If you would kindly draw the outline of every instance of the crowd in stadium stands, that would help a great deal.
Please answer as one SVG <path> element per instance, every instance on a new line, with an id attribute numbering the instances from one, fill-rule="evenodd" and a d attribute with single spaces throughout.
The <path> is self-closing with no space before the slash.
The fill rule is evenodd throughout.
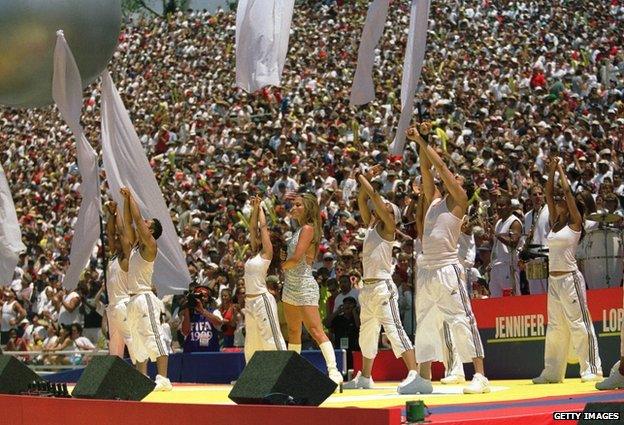
<path id="1" fill-rule="evenodd" d="M 180 12 L 166 18 L 137 18 L 124 26 L 110 67 L 171 211 L 194 283 L 209 286 L 224 318 L 221 347 L 240 347 L 244 342 L 244 304 L 243 265 L 249 249 L 246 218 L 250 213 L 249 197 L 255 194 L 267 199 L 269 222 L 287 236 L 292 230 L 288 212 L 295 192 L 312 191 L 318 196 L 324 222 L 324 236 L 314 268 L 321 290 L 321 310 L 328 332 L 335 332 L 334 343 L 357 344 L 357 289 L 361 268 L 359 260 L 363 236 L 357 208 L 355 170 L 378 163 L 386 169 L 375 183 L 385 197 L 407 212 L 419 188 L 417 146 L 408 142 L 402 156 L 389 155 L 387 148 L 399 117 L 402 68 L 409 16 L 409 1 L 391 1 L 390 15 L 375 61 L 376 100 L 365 107 L 351 108 L 348 99 L 368 1 L 308 2 L 296 5 L 282 86 L 247 95 L 235 88 L 235 12 Z M 545 182 L 544 158 L 554 155 L 562 157 L 574 190 L 595 201 L 594 211 L 608 211 L 621 216 L 624 197 L 624 5 L 621 0 L 588 2 L 567 0 L 507 1 L 432 1 L 426 59 L 416 101 L 415 121 L 432 120 L 436 142 L 451 168 L 464 177 L 472 206 L 467 232 L 474 235 L 472 296 L 487 297 L 490 253 L 496 237 L 497 200 L 510 199 L 512 212 L 521 218 L 538 202 L 529 191 Z M 77 290 L 65 290 L 62 285 L 78 209 L 80 177 L 75 158 L 75 142 L 55 107 L 18 111 L 0 107 L 0 160 L 6 172 L 27 247 L 11 282 L 2 282 L 2 344 L 14 351 L 45 350 L 44 354 L 20 356 L 27 361 L 42 364 L 78 364 L 85 361 L 80 355 L 55 355 L 54 350 L 106 348 L 101 251 L 95 250 Z M 400 310 L 408 333 L 413 334 L 414 217 L 405 216 L 395 245 L 396 260 L 395 281 L 400 289 Z M 99 144 L 99 90 L 93 85 L 86 93 L 83 125 L 93 146 Z M 176 348 L 183 296 L 166 296 L 164 322 Z M 269 287 L 279 301 L 281 276 L 269 276 Z M 528 293 L 524 277 L 518 292 Z"/>

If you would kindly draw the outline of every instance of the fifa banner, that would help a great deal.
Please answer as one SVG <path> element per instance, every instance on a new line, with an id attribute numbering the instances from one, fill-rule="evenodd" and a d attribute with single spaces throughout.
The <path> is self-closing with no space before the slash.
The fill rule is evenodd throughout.
<path id="1" fill-rule="evenodd" d="M 539 375 L 543 369 L 545 338 L 548 323 L 547 308 L 547 295 L 507 297 L 471 301 L 485 350 L 487 377 L 501 379 L 531 378 Z M 614 363 L 620 359 L 620 334 L 624 313 L 622 287 L 614 288 L 590 290 L 587 294 L 590 315 L 597 335 L 603 371 L 606 376 Z M 570 347 L 569 360 L 578 362 L 568 365 L 567 377 L 579 377 L 578 359 L 574 359 L 574 350 Z"/>

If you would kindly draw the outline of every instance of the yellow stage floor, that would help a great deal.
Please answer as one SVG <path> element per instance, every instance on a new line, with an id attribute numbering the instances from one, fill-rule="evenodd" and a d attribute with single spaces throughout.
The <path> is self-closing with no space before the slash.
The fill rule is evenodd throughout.
<path id="1" fill-rule="evenodd" d="M 335 393 L 323 403 L 320 407 L 355 407 L 378 408 L 401 406 L 408 400 L 423 400 L 428 406 L 525 400 L 553 396 L 561 396 L 599 393 L 594 387 L 594 383 L 581 383 L 579 379 L 568 379 L 561 384 L 533 385 L 530 380 L 512 380 L 490 381 L 491 392 L 487 394 L 469 395 L 462 394 L 462 385 L 443 385 L 434 382 L 434 392 L 429 395 L 400 395 L 396 393 L 397 382 L 375 382 L 375 389 L 365 390 L 346 390 L 342 393 Z M 210 385 L 174 384 L 174 390 L 170 392 L 153 392 L 143 402 L 168 403 L 217 404 L 234 404 L 227 396 L 231 389 L 232 385 Z"/>

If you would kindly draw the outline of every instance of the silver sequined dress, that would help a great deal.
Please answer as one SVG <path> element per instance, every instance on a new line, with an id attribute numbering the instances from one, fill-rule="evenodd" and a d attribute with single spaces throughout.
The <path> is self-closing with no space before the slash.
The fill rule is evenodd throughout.
<path id="1" fill-rule="evenodd" d="M 305 254 L 300 262 L 293 268 L 284 272 L 285 281 L 282 296 L 282 301 L 289 304 L 297 306 L 309 306 L 311 305 L 318 306 L 319 302 L 319 287 L 312 274 L 312 267 L 306 263 Z M 289 259 L 293 256 L 300 236 L 301 227 L 288 242 L 287 251 Z"/>

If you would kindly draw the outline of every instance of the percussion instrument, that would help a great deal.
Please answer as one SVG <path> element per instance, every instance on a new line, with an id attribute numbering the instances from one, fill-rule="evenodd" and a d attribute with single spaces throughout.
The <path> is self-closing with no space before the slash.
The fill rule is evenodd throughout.
<path id="1" fill-rule="evenodd" d="M 588 216 L 588 219 L 599 223 L 608 224 L 612 224 L 620 222 L 622 219 L 622 217 L 618 215 L 609 213 L 595 213 Z"/>
<path id="2" fill-rule="evenodd" d="M 616 229 L 605 227 L 601 227 L 588 232 L 579 246 L 577 254 L 577 258 L 582 264 L 587 285 L 589 289 L 603 288 L 620 286 L 624 272 L 624 240 L 622 231 Z"/>
<path id="3" fill-rule="evenodd" d="M 525 268 L 526 275 L 528 280 L 538 280 L 547 279 L 549 271 L 548 268 L 548 258 L 535 258 L 526 263 Z"/>

